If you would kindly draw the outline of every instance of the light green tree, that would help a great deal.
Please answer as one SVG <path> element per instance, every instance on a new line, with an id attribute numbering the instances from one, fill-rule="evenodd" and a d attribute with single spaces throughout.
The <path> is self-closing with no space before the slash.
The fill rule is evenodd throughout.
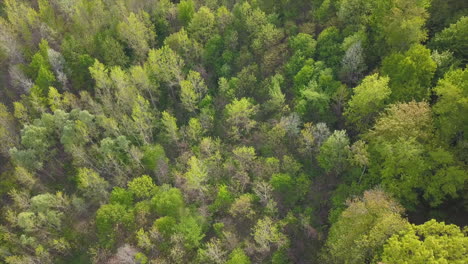
<path id="1" fill-rule="evenodd" d="M 106 201 L 108 194 L 109 184 L 104 178 L 100 177 L 98 173 L 91 169 L 85 168 L 79 168 L 77 176 L 77 185 L 78 189 L 82 192 L 84 196 L 92 201 L 97 204 L 102 203 Z"/>
<path id="2" fill-rule="evenodd" d="M 416 264 L 431 263 L 450 263 L 459 264 L 468 262 L 468 250 L 466 246 L 468 243 L 468 235 L 457 226 L 452 224 L 447 225 L 443 222 L 438 222 L 433 219 L 421 225 L 412 225 L 408 228 L 390 237 L 384 246 L 382 256 L 380 259 L 383 263 L 412 263 Z"/>
<path id="3" fill-rule="evenodd" d="M 362 132 L 367 130 L 371 125 L 376 117 L 385 107 L 391 93 L 389 86 L 388 88 L 389 77 L 379 77 L 377 73 L 364 78 L 360 85 L 359 85 L 353 89 L 354 94 L 349 101 L 344 114 L 346 117 L 348 122 L 358 129 L 357 130 Z"/>
<path id="4" fill-rule="evenodd" d="M 226 121 L 229 127 L 228 134 L 234 138 L 232 139 L 239 139 L 251 130 L 256 126 L 257 122 L 253 119 L 257 112 L 257 106 L 252 103 L 249 99 L 245 98 L 239 99 L 234 99 L 231 103 L 227 105 L 225 109 L 225 113 Z"/>
<path id="5" fill-rule="evenodd" d="M 180 83 L 181 89 L 181 96 L 180 94 L 182 104 L 188 112 L 192 112 L 196 111 L 199 107 L 199 105 L 205 94 L 207 93 L 208 89 L 203 80 L 198 72 L 194 71 L 190 71 L 188 75 L 186 80 L 184 80 Z"/>
<path id="6" fill-rule="evenodd" d="M 386 193 L 379 189 L 375 189 L 364 192 L 363 196 L 349 201 L 347 209 L 342 212 L 338 219 L 331 227 L 323 252 L 323 259 L 328 263 L 373 263 L 382 251 L 383 246 L 387 239 L 398 232 L 406 229 L 409 225 L 408 221 L 402 217 L 404 210 L 398 203 Z"/>
<path id="7" fill-rule="evenodd" d="M 463 140 L 463 136 L 464 132 L 468 131 L 468 118 L 465 114 L 468 110 L 468 71 L 465 67 L 464 71 L 460 69 L 448 72 L 438 83 L 434 90 L 438 97 L 437 103 L 433 106 L 433 111 L 437 116 L 435 120 L 437 128 L 439 129 L 443 139 L 449 142 L 454 139 L 459 142 Z"/>
<path id="8" fill-rule="evenodd" d="M 349 148 L 349 139 L 344 130 L 340 130 L 334 132 L 323 144 L 320 148 L 320 152 L 317 158 L 320 165 L 325 171 L 329 172 L 334 171 L 335 173 L 339 173 L 343 172 L 346 168 L 348 164 Z"/>
<path id="9" fill-rule="evenodd" d="M 150 20 L 149 14 L 143 11 L 139 12 L 141 13 L 136 14 L 132 12 L 123 21 L 118 24 L 117 29 L 120 38 L 127 43 L 129 47 L 133 50 L 135 57 L 140 61 L 145 58 L 156 36 L 151 23 Z"/>

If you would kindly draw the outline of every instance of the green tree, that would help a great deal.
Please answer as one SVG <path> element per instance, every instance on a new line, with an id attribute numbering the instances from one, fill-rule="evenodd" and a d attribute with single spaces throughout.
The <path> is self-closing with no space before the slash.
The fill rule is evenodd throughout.
<path id="1" fill-rule="evenodd" d="M 173 143 L 177 142 L 179 138 L 179 131 L 176 121 L 177 121 L 175 117 L 174 117 L 169 113 L 165 111 L 162 114 L 162 122 L 164 131 L 164 135 L 166 139 Z"/>
<path id="2" fill-rule="evenodd" d="M 106 200 L 108 195 L 109 184 L 104 178 L 100 177 L 98 173 L 91 169 L 85 168 L 79 168 L 77 176 L 77 185 L 78 189 L 82 192 L 84 196 L 92 201 L 97 204 L 102 203 Z"/>
<path id="3" fill-rule="evenodd" d="M 197 218 L 193 216 L 185 216 L 181 218 L 181 219 L 179 224 L 175 227 L 176 232 L 182 235 L 184 242 L 184 246 L 189 249 L 193 249 L 199 247 L 201 241 L 205 235 L 203 232 L 203 227 L 201 221 Z"/>
<path id="4" fill-rule="evenodd" d="M 341 45 L 342 39 L 341 35 L 339 31 L 336 27 L 331 26 L 322 31 L 317 38 L 317 54 L 318 60 L 324 61 L 330 68 L 336 69 L 342 60 L 343 52 Z"/>
<path id="5" fill-rule="evenodd" d="M 251 262 L 249 258 L 244 252 L 241 248 L 236 248 L 230 253 L 229 258 L 226 263 L 227 264 L 250 264 Z"/>
<path id="6" fill-rule="evenodd" d="M 160 165 L 163 165 L 163 163 L 167 163 L 167 159 L 164 148 L 161 145 L 158 144 L 154 145 L 147 145 L 143 147 L 143 152 L 142 163 L 148 171 L 156 171 Z"/>
<path id="7" fill-rule="evenodd" d="M 122 232 L 131 227 L 134 222 L 134 217 L 133 212 L 129 210 L 124 206 L 120 204 L 107 204 L 100 207 L 96 213 L 96 225 L 101 244 L 105 247 L 110 247 L 114 245 L 117 241 L 118 237 L 123 235 Z"/>
<path id="8" fill-rule="evenodd" d="M 393 0 L 388 2 L 390 2 L 390 6 L 383 5 L 385 14 L 383 18 L 376 17 L 373 19 L 379 19 L 379 33 L 391 50 L 400 51 L 406 51 L 412 44 L 417 44 L 427 39 L 427 33 L 424 26 L 428 17 L 427 9 L 430 5 L 430 0 L 419 0 L 415 2 L 410 0 Z"/>
<path id="9" fill-rule="evenodd" d="M 404 210 L 398 203 L 382 190 L 377 189 L 364 192 L 363 196 L 349 201 L 347 209 L 342 212 L 338 219 L 331 227 L 323 252 L 323 259 L 328 263 L 373 263 L 382 251 L 384 245 L 388 238 L 397 233 L 408 228 L 409 224 L 407 220 L 402 217 Z"/>
<path id="10" fill-rule="evenodd" d="M 468 110 L 468 71 L 465 67 L 464 71 L 460 69 L 448 72 L 443 79 L 440 79 L 434 90 L 438 97 L 437 101 L 433 108 L 433 110 L 436 115 L 436 125 L 442 136 L 448 143 L 454 139 L 460 143 L 463 139 L 464 132 L 468 131 L 468 118 L 465 114 Z"/>
<path id="11" fill-rule="evenodd" d="M 433 206 L 437 206 L 449 197 L 457 197 L 462 185 L 468 180 L 464 171 L 452 154 L 440 146 L 433 146 L 434 138 L 434 130 L 431 110 L 427 103 L 410 102 L 406 104 L 391 105 L 385 114 L 378 119 L 373 129 L 364 136 L 369 140 L 369 150 L 371 158 L 370 165 L 371 179 L 378 179 L 384 188 L 402 201 L 407 207 L 413 209 L 422 197 Z"/>
<path id="12" fill-rule="evenodd" d="M 360 85 L 359 85 L 353 89 L 354 94 L 349 101 L 344 114 L 346 117 L 348 122 L 358 129 L 357 130 L 362 132 L 367 130 L 373 122 L 376 117 L 385 107 L 391 93 L 389 86 L 388 88 L 389 77 L 379 77 L 377 73 L 364 78 Z"/>
<path id="13" fill-rule="evenodd" d="M 196 190 L 201 191 L 206 190 L 205 184 L 207 181 L 209 176 L 205 165 L 203 161 L 199 159 L 195 156 L 192 156 L 187 162 L 189 167 L 187 171 L 184 175 L 187 181 L 187 187 L 192 190 Z"/>
<path id="14" fill-rule="evenodd" d="M 381 261 L 385 263 L 412 263 L 416 264 L 429 263 L 464 263 L 468 261 L 467 249 L 468 237 L 466 233 L 461 230 L 458 226 L 452 224 L 447 226 L 444 222 L 438 222 L 433 219 L 421 225 L 412 225 L 407 229 L 390 237 L 384 246 Z"/>
<path id="15" fill-rule="evenodd" d="M 10 113 L 5 105 L 0 103 L 0 154 L 4 156 L 8 154 L 9 149 L 13 147 L 17 142 L 16 128 L 15 124 L 15 120 L 12 114 Z"/>
<path id="16" fill-rule="evenodd" d="M 175 218 L 179 216 L 181 212 L 185 205 L 182 195 L 181 191 L 176 188 L 170 188 L 167 186 L 162 186 L 158 191 L 155 196 L 151 199 L 155 212 L 160 216 L 170 216 Z"/>
<path id="17" fill-rule="evenodd" d="M 132 193 L 137 199 L 147 199 L 152 197 L 156 192 L 156 185 L 154 184 L 152 179 L 148 175 L 144 175 L 142 176 L 134 179 L 128 183 L 128 191 Z"/>
<path id="18" fill-rule="evenodd" d="M 348 164 L 349 148 L 349 139 L 344 130 L 340 130 L 334 132 L 323 144 L 320 148 L 320 152 L 317 158 L 320 165 L 325 171 L 329 172 L 334 171 L 335 173 L 339 173 L 343 172 L 346 168 Z"/>
<path id="19" fill-rule="evenodd" d="M 189 24 L 193 17 L 195 13 L 195 3 L 191 0 L 184 0 L 179 3 L 177 7 L 178 11 L 178 18 L 181 23 L 185 26 L 189 25 Z"/>
<path id="20" fill-rule="evenodd" d="M 233 194 L 230 191 L 226 185 L 222 185 L 218 187 L 218 191 L 216 196 L 211 206 L 210 207 L 211 210 L 215 212 L 222 211 L 220 212 L 227 210 L 230 206 L 234 200 Z"/>
<path id="21" fill-rule="evenodd" d="M 190 71 L 188 75 L 186 80 L 185 80 L 180 83 L 181 89 L 181 93 L 180 97 L 183 105 L 187 111 L 192 112 L 196 111 L 199 107 L 200 102 L 201 102 L 208 90 L 208 89 L 200 75 L 200 73 L 194 71 Z"/>
<path id="22" fill-rule="evenodd" d="M 150 48 L 152 43 L 156 37 L 156 35 L 152 28 L 153 28 L 148 14 L 142 10 L 139 14 L 131 13 L 120 23 L 119 23 L 117 28 L 120 38 L 127 43 L 129 47 L 133 50 L 134 55 L 136 59 L 141 61 L 144 57 L 145 58 Z"/>
<path id="23" fill-rule="evenodd" d="M 180 56 L 167 46 L 163 46 L 163 47 L 157 50 L 150 50 L 148 56 L 147 62 L 145 64 L 145 69 L 148 73 L 149 78 L 154 82 L 163 84 L 167 86 L 172 94 L 173 95 L 175 94 L 173 88 L 181 82 L 184 78 L 182 70 L 184 63 Z"/>
<path id="24" fill-rule="evenodd" d="M 188 65 L 193 66 L 199 61 L 202 54 L 202 46 L 196 41 L 192 38 L 189 37 L 186 30 L 183 28 L 177 32 L 172 34 L 164 39 L 164 45 L 167 45 L 171 49 L 177 53 Z"/>
<path id="25" fill-rule="evenodd" d="M 436 63 L 431 59 L 430 50 L 421 45 L 417 44 L 412 46 L 409 50 L 404 53 L 395 53 L 385 58 L 382 63 L 382 68 L 381 72 L 383 76 L 387 75 L 390 79 L 389 85 L 391 89 L 391 99 L 393 102 L 398 101 L 405 102 L 413 100 L 421 101 L 427 99 L 428 99 L 431 82 L 436 69 Z"/>
<path id="26" fill-rule="evenodd" d="M 211 37 L 215 33 L 216 27 L 215 15 L 211 11 L 208 7 L 202 6 L 193 16 L 188 27 L 188 31 L 194 39 L 200 43 L 205 44 Z"/>
<path id="27" fill-rule="evenodd" d="M 287 237 L 282 233 L 280 224 L 276 222 L 269 217 L 264 217 L 263 219 L 259 219 L 256 224 L 252 229 L 252 234 L 258 248 L 256 249 L 260 252 L 270 252 L 273 247 L 278 248 L 287 244 L 288 242 Z"/>
<path id="28" fill-rule="evenodd" d="M 468 60 L 468 38 L 465 33 L 468 29 L 468 15 L 460 18 L 457 22 L 452 24 L 441 32 L 437 33 L 431 44 L 440 50 L 449 50 L 453 52 L 457 58 L 461 59 L 465 64 Z"/>
<path id="29" fill-rule="evenodd" d="M 245 98 L 241 98 L 240 100 L 234 99 L 231 103 L 226 106 L 225 111 L 226 121 L 228 125 L 228 134 L 234 139 L 239 139 L 244 136 L 252 130 L 255 126 L 257 122 L 253 118 L 257 112 L 257 106 L 252 103 L 249 99 Z"/>

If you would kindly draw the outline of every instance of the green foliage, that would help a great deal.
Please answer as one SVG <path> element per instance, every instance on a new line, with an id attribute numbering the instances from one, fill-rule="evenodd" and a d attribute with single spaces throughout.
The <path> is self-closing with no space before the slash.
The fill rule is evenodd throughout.
<path id="1" fill-rule="evenodd" d="M 5 105 L 0 103 L 0 155 L 7 155 L 10 148 L 14 146 L 17 140 L 17 137 L 15 131 L 15 121 L 14 116 L 10 113 Z"/>
<path id="2" fill-rule="evenodd" d="M 427 99 L 429 95 L 429 89 L 433 75 L 436 69 L 436 65 L 430 55 L 430 50 L 421 45 L 413 45 L 406 53 L 395 53 L 384 59 L 382 63 L 382 75 L 387 75 L 390 79 L 389 85 L 391 89 L 391 99 L 393 102 L 398 101 L 405 102 L 413 100 L 421 101 Z"/>
<path id="3" fill-rule="evenodd" d="M 107 197 L 108 193 L 109 183 L 104 179 L 100 177 L 98 173 L 90 169 L 86 168 L 79 168 L 77 176 L 77 187 L 83 194 L 86 197 L 97 203 L 104 201 Z"/>
<path id="4" fill-rule="evenodd" d="M 408 262 L 417 264 L 430 262 L 437 263 L 463 263 L 468 261 L 466 244 L 468 243 L 468 237 L 460 228 L 454 225 L 447 225 L 443 222 L 438 222 L 433 219 L 421 225 L 412 225 L 406 230 L 392 236 L 384 246 L 381 261 L 387 263 L 397 263 Z"/>
<path id="5" fill-rule="evenodd" d="M 115 187 L 112 191 L 109 199 L 111 204 L 118 204 L 123 205 L 129 207 L 133 205 L 134 201 L 133 193 L 129 191 L 119 187 Z"/>
<path id="6" fill-rule="evenodd" d="M 232 139 L 238 139 L 240 138 L 254 128 L 257 122 L 253 118 L 257 111 L 257 107 L 251 102 L 246 98 L 241 98 L 240 100 L 236 99 L 226 106 L 225 111 L 226 121 L 229 126 L 228 134 L 234 138 Z"/>
<path id="7" fill-rule="evenodd" d="M 152 203 L 155 213 L 160 216 L 170 216 L 176 218 L 180 215 L 183 208 L 185 204 L 180 190 L 176 188 L 171 188 L 162 186 L 156 194 L 152 199 Z"/>
<path id="8" fill-rule="evenodd" d="M 437 49 L 442 50 L 449 50 L 453 52 L 456 56 L 466 63 L 468 59 L 468 49 L 467 45 L 468 41 L 467 35 L 463 33 L 468 30 L 468 15 L 460 18 L 457 22 L 452 24 L 441 32 L 437 33 L 432 43 Z"/>
<path id="9" fill-rule="evenodd" d="M 159 218 L 154 222 L 153 226 L 160 232 L 165 236 L 168 237 L 174 233 L 175 231 L 176 224 L 176 220 L 172 217 L 168 216 L 164 216 L 164 217 Z"/>
<path id="10" fill-rule="evenodd" d="M 182 24 L 186 26 L 189 24 L 193 17 L 195 12 L 195 3 L 191 0 L 186 1 L 184 0 L 179 3 L 177 9 L 178 7 L 178 18 L 181 22 Z"/>
<path id="11" fill-rule="evenodd" d="M 182 235 L 184 242 L 184 246 L 189 249 L 195 248 L 199 246 L 201 241 L 205 235 L 203 233 L 202 226 L 199 219 L 195 217 L 191 216 L 185 216 L 180 219 L 180 223 L 175 227 L 175 231 Z"/>
<path id="12" fill-rule="evenodd" d="M 142 176 L 134 179 L 128 183 L 128 191 L 132 193 L 135 198 L 139 199 L 146 199 L 151 198 L 156 191 L 156 187 L 154 184 L 152 179 L 148 175 L 144 175 Z"/>
<path id="13" fill-rule="evenodd" d="M 342 212 L 339 218 L 331 227 L 325 246 L 323 254 L 323 259 L 329 263 L 370 263 L 376 260 L 382 250 L 383 246 L 387 239 L 398 232 L 406 229 L 409 225 L 406 219 L 402 218 L 403 208 L 393 199 L 380 189 L 366 191 L 362 197 L 348 202 L 348 208 Z"/>
<path id="14" fill-rule="evenodd" d="M 128 44 L 128 45 L 133 51 L 135 57 L 140 60 L 146 57 L 146 55 L 150 48 L 151 43 L 155 39 L 156 35 L 152 28 L 152 25 L 149 20 L 149 16 L 146 12 L 142 12 L 138 14 L 130 13 L 128 17 L 118 24 L 117 29 L 120 38 Z"/>
<path id="15" fill-rule="evenodd" d="M 389 77 L 379 77 L 378 74 L 373 74 L 368 76 L 363 79 L 362 83 L 353 89 L 354 94 L 349 101 L 345 113 L 347 120 L 350 124 L 356 124 L 357 130 L 362 132 L 369 128 L 380 111 L 382 111 L 386 105 L 390 96 L 391 92 L 390 88 L 388 87 Z"/>
<path id="16" fill-rule="evenodd" d="M 192 35 L 194 39 L 200 43 L 206 43 L 211 37 L 215 32 L 215 16 L 209 8 L 203 6 L 194 14 L 188 26 L 188 32 Z"/>
<path id="17" fill-rule="evenodd" d="M 234 198 L 232 194 L 228 189 L 229 188 L 225 185 L 221 185 L 218 189 L 218 191 L 215 199 L 213 203 L 210 207 L 211 210 L 215 212 L 219 211 L 223 211 L 228 209 L 234 200 Z"/>
<path id="18" fill-rule="evenodd" d="M 144 148 L 143 156 L 142 158 L 142 162 L 146 169 L 150 171 L 157 171 L 159 163 L 167 160 L 164 148 L 161 145 L 157 144 L 155 145 L 146 145 Z"/>
<path id="19" fill-rule="evenodd" d="M 348 148 L 350 143 L 349 139 L 344 130 L 335 131 L 323 144 L 320 148 L 320 152 L 317 158 L 320 165 L 325 171 L 329 172 L 334 171 L 335 173 L 339 173 L 343 172 L 346 168 L 348 164 L 349 149 Z"/>
<path id="20" fill-rule="evenodd" d="M 226 264 L 250 264 L 251 262 L 249 258 L 244 252 L 242 249 L 238 248 L 236 248 L 230 253 L 228 261 L 227 260 Z"/>
<path id="21" fill-rule="evenodd" d="M 212 0 L 149 0 L 43 0 L 32 1 L 0 0 L 0 193 L 0 263 L 246 263 L 401 263 L 464 263 L 464 239 L 454 227 L 434 223 L 413 227 L 408 221 L 427 221 L 432 218 L 462 225 L 466 204 L 467 169 L 466 126 L 467 99 L 466 50 L 467 3 L 457 0 L 258 0 L 252 1 Z M 404 210 L 389 195 L 411 212 L 407 221 L 402 216 Z M 447 231 L 445 235 L 429 233 L 436 229 Z"/>
<path id="22" fill-rule="evenodd" d="M 458 141 L 462 140 L 459 135 L 463 134 L 463 131 L 468 131 L 467 125 L 468 121 L 465 114 L 468 110 L 468 104 L 467 100 L 468 96 L 468 71 L 465 67 L 464 71 L 460 69 L 448 72 L 438 83 L 434 90 L 438 97 L 437 103 L 434 105 L 433 110 L 437 116 L 436 120 L 436 124 L 444 140 L 451 141 L 455 139 Z"/>
<path id="23" fill-rule="evenodd" d="M 329 67 L 336 68 L 340 63 L 343 52 L 341 45 L 342 38 L 339 31 L 336 27 L 328 27 L 319 34 L 317 38 L 317 55 L 318 59 L 325 62 Z"/>
<path id="24" fill-rule="evenodd" d="M 103 246 L 108 247 L 112 246 L 113 244 L 117 242 L 117 236 L 119 233 L 115 228 L 131 228 L 134 220 L 133 212 L 126 209 L 124 205 L 118 204 L 107 204 L 100 207 L 96 213 L 96 225 L 99 237 Z"/>
<path id="25" fill-rule="evenodd" d="M 187 77 L 187 80 L 182 81 L 180 85 L 181 87 L 181 100 L 183 105 L 187 111 L 192 112 L 198 109 L 200 103 L 207 91 L 207 88 L 203 80 L 198 72 L 190 71 Z"/>
<path id="26" fill-rule="evenodd" d="M 423 198 L 433 206 L 441 204 L 448 196 L 457 197 L 461 187 L 467 179 L 462 169 L 452 155 L 443 148 L 431 146 L 429 142 L 433 141 L 433 124 L 431 114 L 427 103 L 409 102 L 411 103 L 393 105 L 389 108 L 388 112 L 377 121 L 373 129 L 367 135 L 371 143 L 371 173 L 379 177 L 383 186 L 394 195 L 402 200 L 406 206 L 412 208 L 417 204 L 419 199 L 418 193 L 423 193 Z"/>
<path id="27" fill-rule="evenodd" d="M 162 114 L 162 121 L 163 127 L 165 131 L 165 135 L 166 139 L 174 143 L 178 141 L 178 127 L 176 122 L 177 122 L 176 118 L 174 117 L 169 113 L 165 111 Z"/>

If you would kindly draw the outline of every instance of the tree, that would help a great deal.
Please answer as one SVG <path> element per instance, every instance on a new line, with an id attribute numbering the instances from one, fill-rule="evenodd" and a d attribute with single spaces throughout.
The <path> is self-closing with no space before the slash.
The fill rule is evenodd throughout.
<path id="1" fill-rule="evenodd" d="M 182 71 L 184 65 L 184 61 L 172 50 L 168 46 L 164 46 L 157 50 L 150 50 L 148 56 L 147 62 L 145 64 L 145 69 L 148 73 L 150 80 L 157 83 L 162 83 L 168 86 L 173 94 L 173 87 L 177 85 L 182 81 L 184 77 Z"/>
<path id="2" fill-rule="evenodd" d="M 389 237 L 409 227 L 408 221 L 402 217 L 404 210 L 398 203 L 386 193 L 379 189 L 365 191 L 362 197 L 347 201 L 348 207 L 341 214 L 338 219 L 331 227 L 322 255 L 324 260 L 328 263 L 372 263 L 376 260 L 383 248 L 383 246 Z"/>
<path id="3" fill-rule="evenodd" d="M 431 111 L 427 103 L 410 102 L 406 104 L 391 105 L 385 114 L 379 118 L 371 131 L 364 136 L 369 140 L 369 148 L 371 159 L 369 169 L 373 178 L 381 182 L 383 187 L 404 203 L 406 207 L 412 210 L 422 197 L 433 206 L 437 206 L 449 197 L 457 197 L 462 185 L 468 180 L 464 171 L 452 154 L 442 147 L 433 145 L 434 139 L 434 129 Z"/>
<path id="4" fill-rule="evenodd" d="M 213 202 L 210 207 L 210 208 L 213 212 L 224 211 L 228 209 L 234 200 L 233 194 L 230 191 L 226 185 L 222 185 L 218 187 L 218 191 L 216 196 Z"/>
<path id="5" fill-rule="evenodd" d="M 193 16 L 188 27 L 188 31 L 193 38 L 200 43 L 205 44 L 211 37 L 215 32 L 216 28 L 215 27 L 215 16 L 208 7 L 202 6 Z"/>
<path id="6" fill-rule="evenodd" d="M 170 216 L 176 218 L 180 215 L 182 209 L 184 208 L 185 204 L 180 190 L 176 188 L 170 188 L 167 186 L 162 186 L 156 194 L 151 200 L 154 210 L 158 216 Z"/>
<path id="7" fill-rule="evenodd" d="M 158 170 L 159 169 L 163 169 L 159 167 L 161 166 L 165 166 L 163 165 L 168 162 L 164 149 L 161 145 L 158 144 L 154 145 L 147 145 L 143 147 L 143 152 L 142 163 L 145 167 L 148 170 L 153 172 Z"/>
<path id="8" fill-rule="evenodd" d="M 189 168 L 185 174 L 185 177 L 187 181 L 188 188 L 192 190 L 195 190 L 202 191 L 206 190 L 206 187 L 204 186 L 208 179 L 208 175 L 206 167 L 203 162 L 203 161 L 198 159 L 196 156 L 193 156 L 189 159 L 188 164 Z"/>
<path id="9" fill-rule="evenodd" d="M 264 217 L 263 219 L 259 219 L 256 224 L 252 229 L 252 234 L 258 248 L 256 249 L 260 252 L 270 252 L 273 246 L 274 247 L 278 248 L 282 246 L 288 243 L 287 238 L 281 231 L 281 227 L 278 222 L 274 222 L 270 217 Z"/>
<path id="10" fill-rule="evenodd" d="M 367 68 L 364 58 L 364 51 L 362 45 L 362 41 L 358 40 L 347 49 L 341 62 L 341 69 L 340 74 L 341 78 L 344 82 L 352 84 L 356 84 L 361 78 L 363 73 Z"/>
<path id="11" fill-rule="evenodd" d="M 468 41 L 468 37 L 462 32 L 466 32 L 468 29 L 468 15 L 460 18 L 457 22 L 452 24 L 446 28 L 442 31 L 437 33 L 431 44 L 440 50 L 449 50 L 453 52 L 456 57 L 461 59 L 465 64 L 468 60 L 468 49 L 467 45 Z"/>
<path id="12" fill-rule="evenodd" d="M 138 199 L 148 199 L 152 197 L 156 193 L 157 189 L 156 190 L 156 185 L 154 185 L 153 180 L 148 175 L 144 175 L 142 176 L 134 179 L 128 183 L 128 191 L 129 191 Z"/>
<path id="13" fill-rule="evenodd" d="M 189 25 L 189 24 L 193 17 L 195 13 L 195 3 L 191 0 L 184 0 L 179 3 L 177 7 L 178 9 L 178 18 L 181 23 L 185 26 Z"/>
<path id="14" fill-rule="evenodd" d="M 342 59 L 343 51 L 341 47 L 341 43 L 342 39 L 341 35 L 339 31 L 336 27 L 331 26 L 322 31 L 319 35 L 317 39 L 317 50 L 318 60 L 324 61 L 330 68 L 336 69 Z"/>
<path id="15" fill-rule="evenodd" d="M 183 28 L 177 32 L 172 34 L 164 39 L 164 45 L 167 45 L 171 49 L 177 53 L 188 65 L 193 66 L 199 61 L 202 54 L 202 46 L 196 41 L 188 36 L 187 31 Z"/>
<path id="16" fill-rule="evenodd" d="M 100 177 L 98 173 L 91 169 L 85 168 L 79 168 L 77 176 L 77 185 L 78 189 L 82 192 L 85 197 L 98 204 L 106 200 L 108 195 L 109 184 L 104 178 Z"/>
<path id="17" fill-rule="evenodd" d="M 320 165 L 325 171 L 329 172 L 334 171 L 335 173 L 339 173 L 343 172 L 346 168 L 348 161 L 349 143 L 350 145 L 349 139 L 344 130 L 335 131 L 323 144 L 320 148 L 320 152 L 317 158 Z"/>
<path id="18" fill-rule="evenodd" d="M 375 118 L 383 109 L 386 105 L 391 93 L 389 86 L 388 88 L 389 78 L 387 77 L 381 77 L 377 74 L 366 76 L 361 84 L 353 89 L 354 94 L 349 101 L 344 114 L 347 118 L 347 121 L 355 127 L 361 132 L 366 131 L 373 122 Z"/>
<path id="19" fill-rule="evenodd" d="M 430 0 L 420 0 L 416 2 L 408 0 L 391 0 L 389 6 L 386 7 L 384 18 L 380 17 L 378 21 L 380 31 L 379 33 L 391 50 L 400 51 L 406 51 L 412 44 L 417 44 L 427 39 L 427 33 L 424 27 L 425 22 L 428 17 L 427 9 L 430 5 Z"/>
<path id="20" fill-rule="evenodd" d="M 390 237 L 384 246 L 382 255 L 380 259 L 383 263 L 404 263 L 404 262 L 417 264 L 428 263 L 464 263 L 468 261 L 466 244 L 468 243 L 468 236 L 456 225 L 447 225 L 443 222 L 438 222 L 433 219 L 421 225 L 412 225 L 407 229 Z"/>
<path id="21" fill-rule="evenodd" d="M 153 135 L 153 129 L 155 121 L 155 117 L 148 101 L 140 95 L 138 95 L 134 103 L 132 108 L 132 112 L 131 116 L 134 123 L 134 131 L 139 135 L 136 137 L 146 144 L 152 143 Z"/>
<path id="22" fill-rule="evenodd" d="M 249 258 L 244 252 L 241 248 L 236 248 L 230 253 L 229 258 L 226 263 L 227 264 L 250 264 L 251 262 Z"/>
<path id="23" fill-rule="evenodd" d="M 15 120 L 12 114 L 10 114 L 6 106 L 0 103 L 0 154 L 5 156 L 8 155 L 9 149 L 13 147 L 17 142 L 17 137 L 15 131 Z"/>
<path id="24" fill-rule="evenodd" d="M 10 150 L 10 154 L 13 160 L 20 166 L 31 170 L 35 170 L 43 168 L 43 161 L 46 159 L 48 150 L 53 143 L 53 139 L 51 138 L 49 133 L 45 127 L 40 126 L 28 125 L 23 128 L 21 132 L 21 144 L 24 149 L 18 150 L 15 146 Z"/>
<path id="25" fill-rule="evenodd" d="M 385 58 L 382 63 L 382 68 L 381 72 L 383 76 L 387 75 L 390 79 L 389 85 L 391 89 L 391 100 L 394 102 L 398 101 L 405 102 L 412 100 L 422 101 L 428 98 L 431 81 L 436 69 L 436 65 L 430 55 L 430 50 L 421 45 L 417 44 L 412 46 L 409 50 L 404 53 L 395 53 Z"/>
<path id="26" fill-rule="evenodd" d="M 237 140 L 248 133 L 252 129 L 254 128 L 257 122 L 252 118 L 256 115 L 258 107 L 246 98 L 241 98 L 240 100 L 234 99 L 231 103 L 226 106 L 225 111 L 226 121 L 228 125 L 229 129 L 228 134 L 233 137 L 233 139 Z"/>
<path id="27" fill-rule="evenodd" d="M 441 134 L 442 138 L 447 142 L 454 140 L 458 142 L 462 142 L 464 132 L 468 131 L 468 123 L 467 116 L 462 113 L 468 112 L 468 71 L 465 67 L 464 71 L 460 69 L 448 72 L 438 83 L 434 90 L 438 97 L 436 104 L 433 106 L 433 110 L 436 115 L 436 125 Z"/>
<path id="28" fill-rule="evenodd" d="M 165 111 L 162 114 L 162 119 L 163 127 L 165 131 L 164 135 L 169 141 L 173 143 L 177 142 L 179 137 L 178 132 L 178 127 L 176 123 L 176 118 L 174 117 L 169 113 Z"/>
<path id="29" fill-rule="evenodd" d="M 199 107 L 199 105 L 206 93 L 207 93 L 208 89 L 200 75 L 200 73 L 194 71 L 190 71 L 188 75 L 186 80 L 185 80 L 180 83 L 181 89 L 181 100 L 183 105 L 187 111 L 192 112 L 196 111 Z"/>
<path id="30" fill-rule="evenodd" d="M 197 248 L 200 244 L 200 242 L 203 238 L 205 236 L 203 232 L 201 221 L 197 218 L 193 216 L 186 216 L 181 218 L 180 222 L 175 228 L 176 232 L 182 235 L 184 242 L 184 246 L 189 249 Z"/>
<path id="31" fill-rule="evenodd" d="M 138 14 L 132 12 L 119 24 L 117 29 L 120 37 L 123 41 L 125 41 L 132 50 L 136 59 L 141 61 L 145 57 L 149 50 L 152 43 L 156 37 L 155 33 L 152 28 L 152 25 L 149 19 L 149 16 L 146 12 L 142 11 Z"/>
<path id="32" fill-rule="evenodd" d="M 130 228 L 134 221 L 134 216 L 132 211 L 128 210 L 124 205 L 118 204 L 107 204 L 100 207 L 96 213 L 96 225 L 101 244 L 105 247 L 110 247 L 114 245 L 117 241 L 117 237 L 122 236 L 122 232 L 127 228 Z"/>

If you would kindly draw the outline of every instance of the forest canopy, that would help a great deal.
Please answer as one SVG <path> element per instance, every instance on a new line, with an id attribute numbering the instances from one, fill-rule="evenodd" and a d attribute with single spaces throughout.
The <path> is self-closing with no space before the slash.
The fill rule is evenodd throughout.
<path id="1" fill-rule="evenodd" d="M 0 5 L 0 264 L 85 263 L 154 264 L 159 263 L 252 264 L 324 263 L 329 264 L 468 263 L 468 98 L 468 1 L 450 0 L 115 0 L 3 0 Z"/>

